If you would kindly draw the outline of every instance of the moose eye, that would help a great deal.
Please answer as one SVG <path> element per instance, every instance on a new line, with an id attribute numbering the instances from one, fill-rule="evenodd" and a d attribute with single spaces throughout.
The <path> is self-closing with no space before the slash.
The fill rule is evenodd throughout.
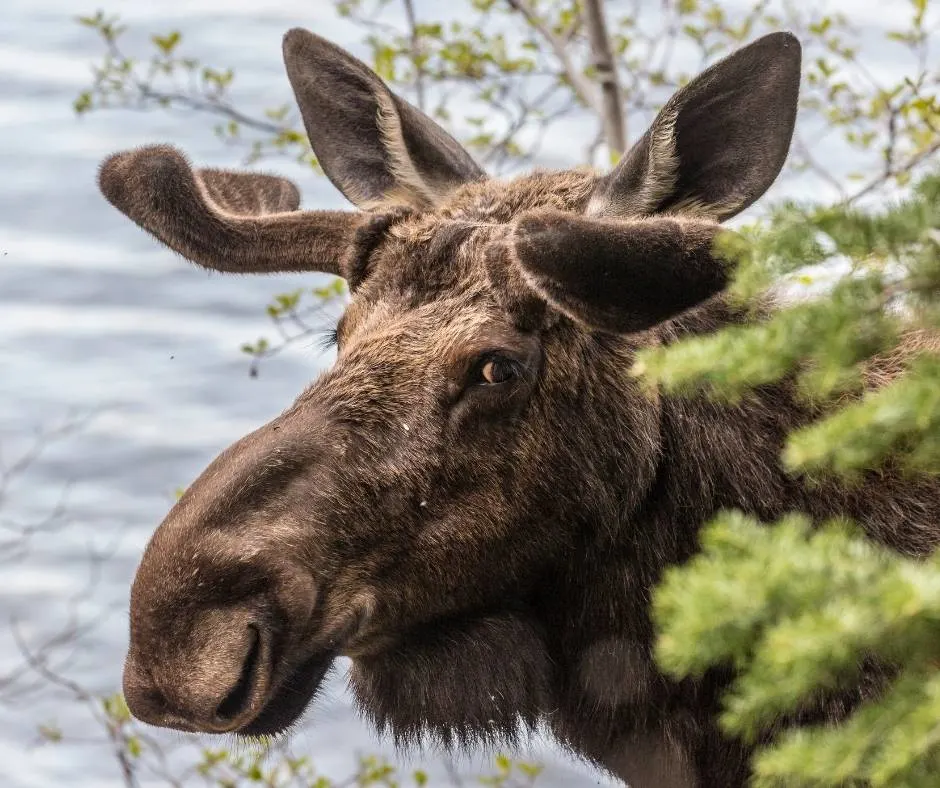
<path id="1" fill-rule="evenodd" d="M 502 357 L 492 357 L 485 361 L 479 369 L 479 377 L 478 384 L 483 385 L 495 385 L 507 382 L 515 378 L 518 374 L 517 364 L 513 361 Z"/>
<path id="2" fill-rule="evenodd" d="M 477 350 L 461 378 L 452 378 L 448 391 L 451 397 L 449 423 L 458 431 L 471 430 L 485 425 L 511 427 L 522 412 L 535 387 L 540 361 L 540 348 L 535 339 L 521 334 L 515 348 L 509 349 L 490 348 Z"/>

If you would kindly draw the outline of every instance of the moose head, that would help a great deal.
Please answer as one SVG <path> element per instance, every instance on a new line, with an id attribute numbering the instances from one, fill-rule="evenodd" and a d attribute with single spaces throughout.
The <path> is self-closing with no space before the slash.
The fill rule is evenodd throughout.
<path id="1" fill-rule="evenodd" d="M 366 716 L 401 739 L 430 735 L 451 743 L 507 736 L 542 719 L 573 687 L 566 656 L 589 622 L 596 634 L 617 629 L 615 608 L 645 608 L 648 598 L 621 598 L 638 584 L 589 590 L 598 555 L 627 555 L 622 577 L 644 576 L 629 560 L 649 553 L 637 525 L 656 493 L 658 473 L 671 454 L 661 426 L 662 402 L 641 389 L 628 372 L 636 349 L 661 340 L 660 327 L 714 297 L 727 282 L 726 264 L 712 252 L 719 225 L 763 195 L 784 164 L 795 120 L 801 47 L 789 33 L 767 35 L 707 70 L 670 98 L 644 135 L 611 172 L 538 172 L 508 180 L 490 179 L 458 143 L 426 115 L 394 93 L 362 62 L 313 33 L 294 29 L 283 38 L 286 67 L 314 151 L 327 177 L 359 210 L 300 210 L 298 189 L 278 176 L 192 168 L 175 148 L 156 146 L 115 154 L 100 169 L 100 187 L 111 203 L 163 243 L 204 268 L 231 273 L 324 272 L 345 277 L 351 298 L 336 330 L 337 358 L 282 414 L 221 452 L 173 507 L 146 549 L 133 586 L 124 690 L 130 710 L 143 721 L 188 731 L 275 734 L 298 720 L 337 657 L 351 657 L 351 689 Z"/>

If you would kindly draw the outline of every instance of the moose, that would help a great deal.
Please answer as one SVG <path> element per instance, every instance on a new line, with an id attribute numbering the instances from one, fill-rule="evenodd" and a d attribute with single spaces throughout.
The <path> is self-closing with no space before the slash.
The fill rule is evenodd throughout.
<path id="1" fill-rule="evenodd" d="M 490 179 L 456 140 L 347 52 L 311 32 L 294 28 L 283 39 L 286 68 L 314 152 L 325 174 L 357 210 L 303 210 L 294 184 L 274 175 L 193 168 L 176 148 L 159 145 L 114 154 L 100 168 L 99 185 L 109 202 L 168 247 L 208 270 L 241 274 L 310 271 L 345 277 L 351 298 L 336 328 L 337 360 L 280 415 L 221 452 L 180 498 L 149 541 L 132 586 L 124 693 L 139 720 L 184 731 L 276 736 L 297 722 L 339 656 L 351 658 L 349 684 L 363 715 L 402 744 L 430 741 L 453 747 L 503 742 L 545 725 L 565 748 L 636 787 L 742 786 L 749 777 L 747 746 L 722 734 L 716 722 L 726 671 L 677 682 L 659 673 L 652 657 L 651 592 L 664 570 L 695 555 L 699 525 L 719 509 L 736 508 L 769 520 L 796 508 L 820 518 L 839 513 L 855 517 L 871 538 L 912 556 L 930 553 L 940 537 L 940 483 L 874 470 L 856 487 L 806 483 L 783 469 L 778 457 L 786 433 L 815 417 L 787 383 L 765 386 L 733 405 L 647 392 L 629 371 L 637 350 L 752 319 L 722 295 L 730 274 L 714 243 L 723 222 L 754 203 L 775 180 L 786 159 L 797 113 L 802 47 L 789 32 L 768 34 L 707 69 L 669 99 L 637 144 L 606 175 L 587 168 Z M 834 720 L 873 689 L 822 699 L 800 719 Z"/>

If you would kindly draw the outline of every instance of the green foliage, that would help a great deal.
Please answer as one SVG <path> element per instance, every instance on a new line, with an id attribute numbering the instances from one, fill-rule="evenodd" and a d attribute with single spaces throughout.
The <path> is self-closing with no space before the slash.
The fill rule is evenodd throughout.
<path id="1" fill-rule="evenodd" d="M 195 777 L 210 788 L 239 788 L 257 785 L 266 788 L 402 788 L 432 786 L 427 772 L 421 768 L 403 771 L 382 757 L 371 755 L 359 756 L 353 773 L 338 779 L 321 773 L 308 756 L 295 756 L 285 744 L 273 741 L 258 741 L 246 746 L 230 747 L 204 747 L 195 754 L 194 762 L 167 783 L 186 784 Z M 527 788 L 536 784 L 541 767 L 522 761 L 514 761 L 502 753 L 494 757 L 491 773 L 478 777 L 474 783 L 495 788 Z M 126 760 L 137 773 L 159 770 L 164 754 L 155 750 L 145 753 L 139 735 L 129 735 L 124 738 Z M 160 745 L 150 740 L 149 746 L 156 749 Z M 149 758 L 151 763 L 141 763 L 142 758 Z"/>
<path id="2" fill-rule="evenodd" d="M 940 555 L 924 561 L 902 558 L 863 539 L 842 522 L 814 528 L 808 518 L 795 514 L 770 527 L 733 511 L 716 518 L 702 533 L 702 552 L 685 567 L 669 570 L 655 597 L 654 613 L 662 628 L 656 655 L 662 667 L 676 677 L 702 675 L 711 665 L 732 664 L 741 671 L 725 698 L 721 721 L 724 729 L 754 744 L 760 732 L 817 695 L 818 691 L 850 686 L 858 677 L 862 657 L 881 659 L 901 668 L 882 698 L 865 704 L 841 727 L 786 729 L 755 760 L 757 786 L 864 784 L 876 786 L 934 786 L 940 770 L 940 677 L 936 650 L 940 639 Z"/>
<path id="3" fill-rule="evenodd" d="M 897 456 L 905 467 L 930 473 L 940 473 L 940 359 L 935 356 L 916 359 L 905 376 L 877 391 L 867 393 L 860 401 L 845 407 L 817 423 L 790 435 L 783 457 L 785 464 L 794 469 L 830 469 L 845 475 L 862 469 L 877 467 L 879 460 L 890 455 Z"/>
<path id="4" fill-rule="evenodd" d="M 345 301 L 347 291 L 345 281 L 339 278 L 333 278 L 325 285 L 310 289 L 300 288 L 287 293 L 277 294 L 266 308 L 266 312 L 279 336 L 273 344 L 267 337 L 261 337 L 254 342 L 242 343 L 241 351 L 252 358 L 249 374 L 253 377 L 258 375 L 261 362 L 277 354 L 293 343 L 318 332 L 313 322 L 325 320 L 332 307 Z"/>
<path id="5" fill-rule="evenodd" d="M 940 343 L 926 341 L 940 329 L 940 176 L 927 176 L 908 199 L 874 213 L 843 205 L 802 211 L 791 205 L 773 215 L 766 225 L 756 225 L 722 241 L 722 252 L 737 263 L 729 294 L 745 309 L 771 284 L 813 284 L 806 262 L 824 272 L 826 263 L 847 268 L 847 273 L 816 294 L 751 323 L 639 353 L 634 370 L 650 386 L 685 395 L 700 392 L 728 401 L 746 396 L 753 387 L 792 378 L 801 396 L 825 409 L 825 418 L 790 435 L 783 457 L 793 471 L 837 471 L 844 474 L 873 468 L 893 454 L 911 469 L 940 473 Z M 886 366 L 902 373 L 884 387 L 860 395 L 864 383 Z"/>
<path id="6" fill-rule="evenodd" d="M 425 769 L 402 770 L 381 756 L 358 755 L 353 771 L 340 778 L 321 773 L 309 757 L 293 754 L 288 739 L 263 737 L 217 746 L 217 737 L 210 746 L 203 740 L 192 740 L 183 746 L 173 746 L 147 726 L 134 719 L 121 693 L 99 698 L 62 676 L 47 671 L 47 678 L 72 692 L 73 699 L 87 706 L 96 728 L 103 733 L 127 786 L 136 786 L 144 782 L 176 786 L 198 784 L 213 788 L 248 788 L 252 786 L 275 788 L 421 788 L 442 783 L 432 782 Z M 471 782 L 495 788 L 532 788 L 543 769 L 538 765 L 497 754 L 489 768 Z M 47 723 L 38 727 L 41 744 L 63 746 L 71 743 L 89 744 L 88 729 L 75 742 L 55 724 Z M 470 784 L 451 764 L 446 785 L 460 786 Z"/>
<path id="7" fill-rule="evenodd" d="M 261 745 L 244 752 L 237 752 L 227 749 L 205 748 L 195 770 L 209 785 L 224 788 L 246 785 L 261 785 L 267 788 L 334 788 L 340 785 L 359 788 L 374 787 L 397 788 L 409 785 L 422 786 L 427 784 L 426 774 L 419 770 L 407 775 L 400 775 L 396 769 L 383 759 L 373 756 L 361 757 L 353 775 L 339 782 L 318 773 L 307 757 L 295 757 L 272 745 Z"/>
<path id="8" fill-rule="evenodd" d="M 929 23 L 926 3 L 914 0 L 898 9 L 897 26 L 888 31 L 878 58 L 911 63 L 906 77 L 893 83 L 877 80 L 865 65 L 872 52 L 864 50 L 848 19 L 811 4 L 796 4 L 778 0 L 751 0 L 746 12 L 728 13 L 720 0 L 664 2 L 654 15 L 643 13 L 639 3 L 610 11 L 607 23 L 623 86 L 625 115 L 637 137 L 653 111 L 693 75 L 679 66 L 682 53 L 706 64 L 764 32 L 782 28 L 793 30 L 804 42 L 806 67 L 801 127 L 835 131 L 858 156 L 848 182 L 818 161 L 808 141 L 799 140 L 791 155 L 791 168 L 819 179 L 849 197 L 867 195 L 889 185 L 906 185 L 938 150 L 940 68 L 928 54 L 938 32 Z M 528 162 L 539 153 L 546 133 L 560 122 L 577 115 L 602 127 L 594 61 L 581 4 L 575 0 L 461 0 L 447 21 L 417 18 L 394 0 L 334 0 L 333 9 L 362 28 L 375 70 L 432 115 L 455 128 L 488 167 L 498 169 Z M 80 114 L 113 107 L 196 109 L 223 119 L 215 130 L 226 142 L 247 146 L 249 160 L 271 155 L 287 155 L 316 164 L 291 102 L 251 114 L 231 102 L 232 71 L 207 67 L 197 58 L 180 54 L 185 42 L 178 30 L 151 36 L 154 52 L 133 58 L 120 49 L 125 26 L 100 11 L 79 21 L 100 35 L 105 53 L 95 68 L 93 84 L 79 94 L 74 106 Z M 590 134 L 573 157 L 608 162 L 610 157 L 596 155 L 605 140 Z"/>
<path id="9" fill-rule="evenodd" d="M 733 511 L 715 517 L 701 534 L 702 552 L 683 567 L 668 570 L 654 598 L 658 663 L 674 677 L 699 676 L 713 666 L 732 665 L 737 676 L 723 699 L 722 727 L 754 745 L 776 724 L 778 733 L 754 757 L 755 786 L 935 786 L 940 766 L 940 554 L 919 562 L 869 543 L 846 522 L 818 524 L 796 513 L 771 526 Z M 875 213 L 841 205 L 804 211 L 788 205 L 766 223 L 721 241 L 724 253 L 737 264 L 730 292 L 743 309 L 769 285 L 783 281 L 813 283 L 803 264 L 841 263 L 845 273 L 816 292 L 751 325 L 738 326 L 641 353 L 635 370 L 647 383 L 679 394 L 732 400 L 747 396 L 754 387 L 790 378 L 797 391 L 820 409 L 817 421 L 788 435 L 782 458 L 788 468 L 807 477 L 836 473 L 849 478 L 889 465 L 915 473 L 940 474 L 940 176 L 928 176 L 904 200 Z M 853 686 L 864 663 L 874 661 L 894 671 L 882 695 L 858 708 L 840 727 L 786 728 L 778 723 L 833 691 Z"/>
<path id="10" fill-rule="evenodd" d="M 149 41 L 153 48 L 150 53 L 135 57 L 127 55 L 121 47 L 127 27 L 119 23 L 119 18 L 99 11 L 95 15 L 78 17 L 76 21 L 95 32 L 100 38 L 105 51 L 101 61 L 93 66 L 93 84 L 80 92 L 73 103 L 74 111 L 81 116 L 93 111 L 114 108 L 175 108 L 207 112 L 223 119 L 213 127 L 216 134 L 225 143 L 247 145 L 249 153 L 246 160 L 253 161 L 270 155 L 285 155 L 317 167 L 306 136 L 299 128 L 299 118 L 286 106 L 267 109 L 260 118 L 244 114 L 233 105 L 230 94 L 235 75 L 232 68 L 221 69 L 204 63 L 198 58 L 180 54 L 184 41 L 181 31 L 172 30 L 164 34 L 151 34 Z M 246 128 L 255 134 L 247 139 L 243 133 Z"/>

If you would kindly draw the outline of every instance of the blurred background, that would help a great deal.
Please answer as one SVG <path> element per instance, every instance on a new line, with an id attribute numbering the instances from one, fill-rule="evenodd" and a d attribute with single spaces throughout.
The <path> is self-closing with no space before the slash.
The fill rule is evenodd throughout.
<path id="1" fill-rule="evenodd" d="M 818 3 L 649 1 L 604 3 L 625 114 L 619 142 L 595 94 L 597 81 L 578 2 L 266 0 L 263 4 L 244 0 L 114 0 L 100 8 L 67 0 L 7 0 L 0 25 L 0 627 L 0 760 L 4 784 L 13 786 L 220 784 L 223 765 L 234 783 L 251 782 L 249 754 L 211 755 L 205 749 L 232 745 L 140 730 L 129 721 L 117 694 L 127 637 L 126 608 L 129 585 L 144 544 L 176 496 L 223 447 L 281 411 L 331 359 L 317 336 L 331 328 L 343 299 L 326 276 L 259 278 L 211 276 L 181 261 L 108 206 L 95 187 L 96 166 L 110 152 L 152 142 L 172 142 L 201 165 L 258 167 L 290 177 L 301 186 L 306 207 L 349 207 L 316 170 L 299 129 L 280 55 L 280 37 L 291 26 L 306 26 L 371 62 L 404 95 L 443 121 L 493 173 L 507 176 L 524 168 L 608 164 L 644 131 L 656 110 L 682 81 L 725 53 L 770 29 L 794 28 L 806 45 L 804 104 L 789 170 L 761 205 L 788 197 L 872 201 L 892 194 L 936 155 L 936 136 L 925 142 L 917 101 L 936 87 L 936 59 L 928 56 L 938 13 L 910 0 L 824 0 Z M 455 761 L 439 752 L 397 753 L 357 718 L 340 668 L 290 744 L 292 753 L 308 755 L 319 773 L 341 782 L 382 764 L 360 756 L 384 757 L 409 785 L 415 768 L 424 768 L 436 784 L 474 783 L 479 773 L 521 786 L 533 777 L 515 761 L 545 765 L 536 783 L 548 786 L 609 784 L 537 735 L 506 763 L 485 752 Z M 559 52 L 567 52 L 579 77 L 573 78 Z"/>

